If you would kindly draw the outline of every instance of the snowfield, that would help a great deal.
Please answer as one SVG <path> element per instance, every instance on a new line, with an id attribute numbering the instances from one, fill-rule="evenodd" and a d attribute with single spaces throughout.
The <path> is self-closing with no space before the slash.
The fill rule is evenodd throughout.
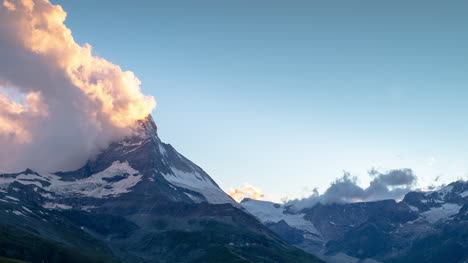
<path id="1" fill-rule="evenodd" d="M 433 208 L 428 211 L 421 213 L 421 217 L 430 223 L 434 223 L 440 220 L 444 220 L 449 219 L 450 216 L 457 214 L 460 210 L 462 206 L 455 204 L 447 203 L 440 206 L 442 207 Z"/>
<path id="2" fill-rule="evenodd" d="M 234 201 L 211 180 L 197 172 L 193 172 L 189 173 L 179 170 L 173 167 L 171 167 L 173 174 L 164 174 L 163 176 L 167 181 L 176 186 L 200 193 L 204 196 L 209 203 L 216 204 L 228 203 L 236 205 Z M 184 193 L 188 196 L 195 202 L 201 202 L 202 200 L 188 193 Z"/>
<path id="3" fill-rule="evenodd" d="M 83 179 L 71 181 L 62 181 L 58 176 L 53 176 L 53 182 L 50 188 L 46 189 L 61 195 L 66 195 L 75 194 L 97 198 L 110 197 L 114 197 L 124 193 L 130 192 L 130 188 L 134 186 L 141 181 L 142 176 L 138 171 L 134 169 L 127 162 L 123 162 L 116 161 L 109 167 L 103 171 L 92 175 L 89 177 Z"/>
<path id="4" fill-rule="evenodd" d="M 86 178 L 70 181 L 63 181 L 59 176 L 52 174 L 42 176 L 34 174 L 21 174 L 14 177 L 0 177 L 0 188 L 6 189 L 11 183 L 16 182 L 25 185 L 34 185 L 41 188 L 46 191 L 56 193 L 54 194 L 65 196 L 71 196 L 75 195 L 92 197 L 97 198 L 114 197 L 127 192 L 141 180 L 142 176 L 138 171 L 134 169 L 126 162 L 122 162 L 116 161 L 104 171 L 94 174 Z M 49 193 L 41 193 L 44 198 L 53 199 L 53 196 Z M 50 208 L 55 207 L 62 208 L 55 204 L 44 204 Z M 5 196 L 8 198 L 17 201 L 15 197 Z"/>
<path id="5" fill-rule="evenodd" d="M 285 208 L 280 205 L 265 201 L 261 201 L 249 199 L 248 201 L 243 201 L 240 205 L 251 214 L 258 218 L 262 223 L 276 223 L 283 220 L 291 227 L 310 232 L 311 233 L 320 234 L 312 223 L 304 219 L 304 214 L 293 214 L 285 213 Z"/>

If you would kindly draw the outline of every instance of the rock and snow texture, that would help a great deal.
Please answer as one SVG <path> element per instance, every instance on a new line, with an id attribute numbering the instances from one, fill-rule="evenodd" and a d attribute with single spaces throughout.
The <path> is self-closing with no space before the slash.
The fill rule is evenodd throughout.
<path id="1" fill-rule="evenodd" d="M 281 205 L 266 201 L 262 201 L 249 199 L 244 199 L 241 203 L 241 205 L 244 209 L 257 218 L 263 223 L 277 223 L 282 220 L 283 220 L 291 227 L 309 232 L 311 233 L 318 234 L 318 232 L 314 225 L 311 222 L 304 219 L 304 214 L 300 213 L 296 214 L 288 213 L 285 208 Z"/>
<path id="2" fill-rule="evenodd" d="M 461 181 L 457 181 L 450 184 L 438 190 L 427 192 L 424 193 L 424 196 L 429 200 L 440 203 L 448 203 L 446 202 L 455 203 L 461 203 L 464 198 L 468 196 L 468 182 Z"/>
<path id="3" fill-rule="evenodd" d="M 3 192 L 11 184 L 14 182 L 17 182 L 23 185 L 34 185 L 39 187 L 43 187 L 43 182 L 48 183 L 48 178 L 42 176 L 36 173 L 25 173 L 27 172 L 16 175 L 0 175 L 0 188 Z"/>
<path id="4" fill-rule="evenodd" d="M 0 177 L 0 187 L 5 189 L 14 182 L 24 185 L 34 185 L 54 194 L 60 196 L 84 196 L 97 198 L 114 197 L 127 192 L 141 180 L 142 176 L 139 172 L 134 169 L 126 162 L 122 163 L 117 161 L 103 171 L 92 175 L 86 178 L 67 181 L 62 180 L 62 178 L 53 174 L 43 175 L 35 174 L 20 174 L 15 177 L 11 176 Z M 51 194 L 43 196 L 53 199 Z"/>
<path id="5" fill-rule="evenodd" d="M 71 209 L 72 207 L 68 205 L 55 203 L 49 202 L 47 202 L 42 205 L 44 208 L 51 209 L 63 209 L 61 210 L 67 209 Z"/>
<path id="6" fill-rule="evenodd" d="M 173 185 L 193 191 L 202 194 L 206 199 L 209 203 L 216 204 L 229 203 L 233 204 L 234 202 L 229 196 L 216 185 L 210 179 L 196 171 L 190 172 L 186 172 L 179 170 L 176 168 L 171 167 L 172 174 L 163 174 L 164 178 Z M 189 193 L 184 193 L 194 201 L 197 202 L 203 201 L 198 198 L 194 196 Z"/>
<path id="7" fill-rule="evenodd" d="M 0 198 L 2 193 L 9 194 L 17 188 L 28 189 L 35 194 L 44 207 L 56 209 L 66 209 L 77 206 L 91 207 L 95 205 L 90 199 L 108 199 L 118 197 L 128 193 L 133 193 L 134 189 L 152 189 L 156 195 L 167 195 L 170 200 L 186 202 L 208 202 L 214 204 L 228 203 L 237 206 L 234 200 L 227 195 L 202 169 L 181 155 L 171 145 L 162 143 L 157 134 L 157 128 L 150 116 L 144 121 L 140 121 L 135 135 L 114 143 L 80 169 L 74 171 L 49 174 L 39 174 L 33 171 L 29 170 L 16 174 L 0 174 Z M 165 183 L 170 187 L 171 191 L 165 190 Z M 77 200 L 82 197 L 84 202 Z"/>
<path id="8" fill-rule="evenodd" d="M 463 181 L 458 181 L 434 191 L 424 192 L 414 192 L 407 194 L 403 202 L 407 203 L 411 210 L 419 213 L 419 217 L 417 221 L 426 221 L 432 224 L 441 221 L 450 219 L 452 216 L 456 215 L 467 201 L 468 183 Z"/>
<path id="9" fill-rule="evenodd" d="M 440 220 L 446 220 L 450 218 L 452 216 L 458 213 L 462 207 L 461 205 L 455 204 L 445 203 L 447 204 L 442 204 L 441 207 L 436 207 L 429 210 L 421 213 L 421 217 L 430 223 L 434 223 L 439 221 Z"/>
<path id="10" fill-rule="evenodd" d="M 63 181 L 58 177 L 53 175 L 51 176 L 52 182 L 51 186 L 45 189 L 60 195 L 79 195 L 97 198 L 114 197 L 121 195 L 121 194 L 130 192 L 131 188 L 141 181 L 142 176 L 138 171 L 134 169 L 126 162 L 122 162 L 116 161 L 109 167 L 103 171 L 92 175 L 86 178 L 70 181 Z"/>

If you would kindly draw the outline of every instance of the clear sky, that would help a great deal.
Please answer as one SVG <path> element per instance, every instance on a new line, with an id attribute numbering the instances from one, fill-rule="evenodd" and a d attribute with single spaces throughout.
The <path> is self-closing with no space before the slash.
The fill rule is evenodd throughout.
<path id="1" fill-rule="evenodd" d="M 359 177 L 361 184 L 366 185 L 370 179 L 366 172 L 373 167 L 380 169 L 412 168 L 418 177 L 420 186 L 430 185 L 438 175 L 442 183 L 468 177 L 468 1 L 304 1 L 200 0 L 194 1 L 54 0 L 53 3 L 62 5 L 68 14 L 67 24 L 71 29 L 78 43 L 91 43 L 95 53 L 135 73 L 141 80 L 144 93 L 154 95 L 159 104 L 153 114 L 158 125 L 160 137 L 203 168 L 225 189 L 248 183 L 260 188 L 272 199 L 301 197 L 310 194 L 311 188 L 318 187 L 322 191 L 345 170 Z"/>

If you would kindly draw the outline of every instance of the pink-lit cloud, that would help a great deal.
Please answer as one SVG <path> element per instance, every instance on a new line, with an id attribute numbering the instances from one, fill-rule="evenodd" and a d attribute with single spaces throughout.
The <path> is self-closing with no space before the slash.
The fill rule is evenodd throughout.
<path id="1" fill-rule="evenodd" d="M 141 83 L 132 72 L 126 71 L 104 59 L 93 55 L 91 46 L 87 44 L 81 46 L 74 41 L 71 30 L 64 25 L 66 13 L 60 6 L 51 4 L 48 0 L 0 0 L 0 145 L 0 172 L 16 170 L 27 167 L 43 170 L 76 168 L 111 141 L 130 134 L 135 121 L 146 117 L 154 108 L 156 104 L 154 98 L 143 94 L 140 89 Z"/>
<path id="2" fill-rule="evenodd" d="M 261 200 L 264 196 L 264 195 L 261 190 L 249 184 L 245 183 L 241 188 L 231 188 L 227 190 L 228 195 L 230 195 L 234 200 L 238 202 L 242 201 L 242 199 L 247 198 L 253 199 L 256 200 Z"/>

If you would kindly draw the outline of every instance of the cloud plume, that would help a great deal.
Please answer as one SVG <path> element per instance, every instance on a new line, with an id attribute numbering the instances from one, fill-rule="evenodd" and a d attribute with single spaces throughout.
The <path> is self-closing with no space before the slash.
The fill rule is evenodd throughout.
<path id="1" fill-rule="evenodd" d="M 326 204 L 339 203 L 344 203 L 381 200 L 388 199 L 393 199 L 400 200 L 405 194 L 409 192 L 416 182 L 417 178 L 411 169 L 397 169 L 382 173 L 374 169 L 370 169 L 369 174 L 373 179 L 367 188 L 363 188 L 358 185 L 356 177 L 352 177 L 349 173 L 345 172 L 343 176 L 334 181 L 326 191 L 320 195 L 316 188 L 309 197 L 290 201 L 287 204 L 298 210 L 311 207 L 318 203 Z"/>
<path id="2" fill-rule="evenodd" d="M 0 172 L 22 169 L 26 167 L 42 170 L 76 168 L 92 155 L 112 141 L 131 133 L 134 122 L 147 116 L 156 105 L 154 98 L 141 93 L 140 82 L 131 71 L 126 71 L 104 59 L 93 55 L 91 46 L 87 44 L 81 46 L 74 41 L 71 31 L 64 24 L 66 14 L 60 6 L 51 4 L 48 0 L 0 0 L 0 146 Z"/>
<path id="3" fill-rule="evenodd" d="M 248 198 L 256 200 L 261 200 L 264 196 L 264 195 L 261 190 L 249 184 L 245 183 L 243 187 L 234 189 L 235 188 L 231 188 L 227 190 L 227 194 L 231 196 L 234 200 L 238 202 L 242 201 L 243 200 L 241 199 Z"/>

